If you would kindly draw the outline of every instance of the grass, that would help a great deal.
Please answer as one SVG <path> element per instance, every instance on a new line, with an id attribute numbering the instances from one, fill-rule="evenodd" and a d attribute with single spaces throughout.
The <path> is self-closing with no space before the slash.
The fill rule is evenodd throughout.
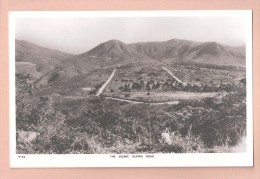
<path id="1" fill-rule="evenodd" d="M 31 143 L 17 142 L 17 153 L 49 153 L 53 154 L 68 153 L 74 154 L 79 153 L 89 154 L 114 153 L 217 153 L 230 152 L 231 147 L 237 144 L 233 135 L 231 126 L 237 126 L 241 125 L 241 128 L 233 129 L 237 131 L 246 127 L 239 121 L 234 121 L 229 124 L 216 118 L 220 113 L 214 113 L 215 117 L 209 119 L 207 115 L 212 115 L 212 110 L 199 107 L 201 105 L 205 107 L 208 101 L 192 103 L 196 101 L 175 105 L 151 106 L 143 104 L 124 104 L 121 102 L 111 102 L 96 98 L 79 100 L 75 99 L 71 100 L 59 101 L 62 105 L 54 111 L 50 111 L 45 120 L 36 125 L 32 130 L 40 133 L 39 137 Z M 171 139 L 172 143 L 169 145 L 162 142 L 160 137 L 165 127 L 168 127 L 171 133 Z M 207 125 L 211 125 L 222 133 L 221 137 L 212 130 L 205 130 Z M 228 137 L 233 138 L 233 144 Z M 203 117 L 198 115 L 203 113 Z M 221 126 L 226 125 L 226 129 Z M 212 137 L 208 139 L 204 137 Z M 214 143 L 206 143 L 209 141 Z"/>
<path id="2" fill-rule="evenodd" d="M 91 72 L 68 78 L 64 78 L 58 81 L 53 84 L 50 84 L 41 88 L 37 91 L 38 96 L 49 95 L 56 93 L 63 95 L 67 95 L 74 96 L 72 95 L 82 94 L 82 87 L 87 87 L 94 88 L 99 85 L 104 83 L 116 67 L 110 67 L 91 71 Z M 228 83 L 244 77 L 245 77 L 245 71 L 241 70 L 240 71 L 228 70 L 218 70 L 207 68 L 203 68 L 197 67 L 193 69 L 190 69 L 185 66 L 179 65 L 168 65 L 167 68 L 180 79 L 185 82 L 188 82 L 192 85 L 200 85 L 219 86 L 222 79 L 223 83 Z M 112 90 L 114 94 L 118 94 L 120 92 L 119 88 L 127 81 L 135 81 L 138 79 L 143 79 L 144 81 L 148 81 L 152 79 L 158 81 L 165 80 L 171 78 L 158 64 L 158 66 L 146 64 L 131 64 L 131 65 L 118 69 L 115 75 L 104 91 L 106 93 L 111 93 Z"/>
<path id="3" fill-rule="evenodd" d="M 84 153 L 88 154 L 97 153 L 196 153 L 223 152 L 230 152 L 231 148 L 239 143 L 241 137 L 246 131 L 246 121 L 245 86 L 242 84 L 236 84 L 236 90 L 216 97 L 208 96 L 209 94 L 186 93 L 182 92 L 168 93 L 158 93 L 150 92 L 149 96 L 147 93 L 141 92 L 131 95 L 129 97 L 157 97 L 161 100 L 163 94 L 167 99 L 170 97 L 181 100 L 178 105 L 165 105 L 155 106 L 147 104 L 132 104 L 124 102 L 108 100 L 87 95 L 85 97 L 72 95 L 71 96 L 39 97 L 33 91 L 35 90 L 26 77 L 17 76 L 16 84 L 17 106 L 17 130 L 40 132 L 40 134 L 38 138 L 30 143 L 20 142 L 17 141 L 17 153 L 36 153 L 53 154 Z M 161 134 L 167 127 L 171 133 L 171 144 L 166 144 L 161 142 Z"/>
<path id="4" fill-rule="evenodd" d="M 111 146 L 107 146 L 103 144 L 98 137 L 90 136 L 86 133 L 80 133 L 76 132 L 72 133 L 72 131 L 66 131 L 66 135 L 45 135 L 40 137 L 32 143 L 25 143 L 21 142 L 17 144 L 17 153 L 24 154 L 35 154 L 40 153 L 59 154 L 63 153 L 78 154 L 131 154 L 154 153 L 227 153 L 232 151 L 228 146 L 216 146 L 212 149 L 208 149 L 200 138 L 190 134 L 184 137 L 183 137 L 178 133 L 171 135 L 171 139 L 172 143 L 168 144 L 160 142 L 156 143 L 148 143 L 150 142 L 142 143 L 136 143 L 129 141 L 118 141 Z M 48 136 L 52 136 L 51 138 Z M 70 139 L 73 138 L 73 140 Z"/>
<path id="5" fill-rule="evenodd" d="M 185 92 L 181 91 L 169 92 L 170 91 L 165 92 L 139 92 L 135 91 L 133 92 L 122 92 L 114 94 L 115 93 L 104 93 L 104 95 L 113 97 L 117 97 L 122 99 L 126 99 L 142 101 L 164 102 L 166 101 L 185 100 L 197 100 L 210 97 L 216 97 L 217 93 L 214 92 L 210 93 L 205 93 Z M 129 97 L 125 98 L 126 93 L 127 95 L 128 93 Z"/>

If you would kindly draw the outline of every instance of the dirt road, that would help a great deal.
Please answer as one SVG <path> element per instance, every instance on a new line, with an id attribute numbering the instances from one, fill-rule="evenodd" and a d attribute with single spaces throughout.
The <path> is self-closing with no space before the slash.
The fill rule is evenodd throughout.
<path id="1" fill-rule="evenodd" d="M 117 69 L 113 70 L 113 71 L 109 78 L 108 79 L 102 86 L 98 91 L 96 95 L 96 96 L 100 97 L 99 96 L 103 91 L 108 84 L 110 82 L 114 75 Z"/>
<path id="2" fill-rule="evenodd" d="M 123 99 L 114 97 L 103 97 L 106 99 L 110 99 L 114 100 L 121 101 L 137 104 L 149 104 L 156 105 L 171 104 L 177 104 L 180 102 L 178 101 L 174 101 L 158 102 L 150 102 L 136 101 L 127 99 Z"/>
<path id="3" fill-rule="evenodd" d="M 187 84 L 183 82 L 179 79 L 165 67 L 162 66 L 163 69 L 168 73 L 177 81 L 180 83 L 184 84 L 182 85 L 187 85 Z"/>

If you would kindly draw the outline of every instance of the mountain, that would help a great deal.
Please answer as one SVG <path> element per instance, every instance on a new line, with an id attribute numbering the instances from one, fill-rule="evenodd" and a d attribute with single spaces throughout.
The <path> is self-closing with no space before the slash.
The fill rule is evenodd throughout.
<path id="1" fill-rule="evenodd" d="M 61 64 L 61 61 L 67 58 L 69 58 L 73 56 L 73 55 L 56 50 L 53 50 L 48 48 L 42 47 L 32 43 L 26 41 L 20 40 L 15 40 L 15 58 L 16 62 L 28 62 L 37 65 L 38 67 L 41 66 L 52 66 L 54 67 Z"/>
<path id="2" fill-rule="evenodd" d="M 63 64 L 63 60 L 68 59 L 66 58 L 71 58 L 73 55 L 56 50 L 54 50 L 37 45 L 26 41 L 20 40 L 15 40 L 15 53 L 16 69 L 16 73 L 20 73 L 27 74 L 31 75 L 31 76 L 33 80 L 36 84 L 36 86 L 43 85 L 45 85 L 52 81 L 52 79 L 58 80 L 59 79 L 66 76 L 62 70 L 65 69 L 68 71 L 68 69 L 73 68 L 67 66 Z"/>
<path id="3" fill-rule="evenodd" d="M 173 39 L 172 40 L 159 42 L 145 42 L 130 44 L 128 44 L 139 52 L 144 54 L 152 58 L 157 59 L 172 58 L 181 57 L 190 50 L 190 49 L 199 44 L 200 43 L 185 40 L 181 40 Z"/>
<path id="4" fill-rule="evenodd" d="M 159 62 L 168 64 L 177 63 L 199 63 L 217 65 L 245 66 L 245 47 L 233 47 L 214 42 L 198 42 L 176 39 L 171 39 L 171 40 L 159 42 L 144 42 L 131 44 L 127 44 L 117 40 L 110 40 L 101 44 L 86 52 L 78 55 L 72 55 L 59 51 L 46 48 L 21 40 L 16 40 L 16 62 L 26 62 L 36 65 L 36 70 L 41 73 L 48 73 L 57 69 L 61 70 L 64 74 L 63 76 L 71 77 L 86 73 L 95 69 L 104 68 L 132 63 L 158 63 Z M 23 68 L 27 65 L 23 64 Z"/>
<path id="5" fill-rule="evenodd" d="M 245 47 L 233 47 L 214 42 L 195 42 L 186 40 L 172 39 L 172 40 L 160 42 L 146 42 L 130 44 L 128 45 L 135 49 L 139 52 L 144 54 L 154 59 L 168 63 L 179 62 L 190 62 L 211 64 L 218 65 L 244 66 L 245 66 Z"/>
<path id="6" fill-rule="evenodd" d="M 85 53 L 83 55 L 95 57 L 104 58 L 109 58 L 114 59 L 112 58 L 118 59 L 118 58 L 122 59 L 126 58 L 143 59 L 148 59 L 148 57 L 147 56 L 143 54 L 138 52 L 137 50 L 126 44 L 118 40 L 112 40 L 102 43 L 96 47 Z"/>
<path id="7" fill-rule="evenodd" d="M 245 47 L 233 47 L 214 42 L 196 42 L 185 40 L 173 39 L 168 41 L 158 42 L 144 42 L 131 44 L 127 44 L 118 40 L 111 40 L 103 43 L 84 53 L 77 55 L 73 55 L 59 51 L 50 49 L 28 42 L 20 40 L 15 41 L 16 72 L 20 73 L 29 74 L 33 77 L 36 86 L 46 85 L 66 79 L 83 75 L 87 78 L 87 74 L 92 71 L 115 68 L 118 66 L 124 67 L 129 66 L 128 70 L 134 71 L 138 68 L 146 69 L 151 68 L 160 68 L 162 65 L 167 64 L 179 63 L 191 65 L 193 64 L 200 65 L 235 66 L 245 66 Z"/>
<path id="8" fill-rule="evenodd" d="M 63 63 L 67 65 L 68 66 L 73 67 L 77 69 L 78 73 L 83 74 L 90 71 L 101 68 L 107 68 L 113 66 L 117 66 L 126 64 L 131 63 L 144 63 L 154 61 L 151 58 L 139 52 L 130 46 L 118 40 L 111 40 L 106 42 L 105 42 L 84 53 L 74 56 L 63 61 Z"/>
<path id="9" fill-rule="evenodd" d="M 210 68 L 218 66 L 222 69 L 227 66 L 235 66 L 235 68 L 239 66 L 245 67 L 245 47 L 233 47 L 214 42 L 196 42 L 185 40 L 173 39 L 168 41 L 158 42 L 144 42 L 131 44 L 127 44 L 117 40 L 110 40 L 99 45 L 90 50 L 78 55 L 73 55 L 39 46 L 26 41 L 16 40 L 15 53 L 16 59 L 16 73 L 30 74 L 35 85 L 39 88 L 38 95 L 59 94 L 82 94 L 82 88 L 94 88 L 102 84 L 110 75 L 113 70 L 119 66 L 113 88 L 117 89 L 121 86 L 121 81 L 127 79 L 131 80 L 140 79 L 149 80 L 151 77 L 159 81 L 168 77 L 161 67 L 167 64 L 181 63 L 181 65 L 172 68 L 173 72 L 180 78 L 185 78 L 185 74 L 190 72 L 188 66 L 192 66 Z M 199 73 L 204 73 L 204 71 L 198 71 L 197 78 Z M 215 76 L 210 77 L 215 78 Z"/>

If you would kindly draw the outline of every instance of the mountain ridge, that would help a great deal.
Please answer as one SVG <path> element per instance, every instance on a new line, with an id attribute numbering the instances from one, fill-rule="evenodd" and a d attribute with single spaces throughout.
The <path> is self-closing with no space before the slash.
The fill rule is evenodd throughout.
<path id="1" fill-rule="evenodd" d="M 133 48 L 127 44 L 121 41 L 114 39 L 107 41 L 102 43 L 86 52 L 81 55 L 84 55 L 93 56 L 101 58 L 149 58 L 143 54 L 140 53 Z"/>
<path id="2" fill-rule="evenodd" d="M 26 59 L 26 62 L 36 62 L 40 60 L 37 56 L 38 55 L 41 53 L 44 53 L 44 56 L 45 54 L 47 58 L 52 58 L 52 60 L 60 60 L 68 58 L 73 56 L 73 55 L 68 53 L 57 50 L 52 49 L 35 44 L 24 40 L 20 40 L 16 39 L 15 42 L 15 52 L 16 52 L 15 56 L 15 60 L 17 61 L 21 61 L 21 62 L 25 60 L 24 58 L 25 58 L 24 55 L 34 55 L 35 58 L 36 56 L 36 60 L 29 58 L 30 59 Z M 21 54 L 22 52 L 26 52 L 26 54 Z"/>
<path id="3" fill-rule="evenodd" d="M 182 40 L 170 39 L 172 40 L 160 42 L 144 42 L 132 44 L 127 44 L 118 40 L 112 40 L 102 43 L 86 52 L 78 55 L 72 55 L 35 45 L 31 43 L 23 41 L 16 41 L 16 73 L 30 74 L 35 85 L 42 91 L 38 94 L 65 93 L 81 93 L 81 87 L 89 87 L 93 88 L 104 82 L 115 68 L 118 68 L 118 75 L 123 78 L 124 74 L 132 76 L 128 78 L 146 78 L 150 75 L 154 75 L 153 78 L 161 78 L 153 74 L 161 74 L 162 66 L 169 66 L 182 77 L 183 73 L 182 70 L 186 69 L 185 73 L 190 73 L 190 69 L 210 68 L 229 69 L 222 66 L 231 66 L 238 70 L 240 66 L 245 67 L 245 48 L 241 47 L 230 47 L 214 42 L 208 42 L 204 43 Z M 204 71 L 197 70 L 198 73 L 203 73 Z"/>
<path id="4" fill-rule="evenodd" d="M 112 38 L 112 40 L 106 41 L 87 51 L 78 55 L 74 55 L 59 51 L 39 46 L 29 42 L 21 40 L 16 40 L 16 54 L 15 52 L 16 61 L 21 62 L 28 62 L 36 65 L 38 72 L 46 73 L 52 71 L 56 68 L 64 72 L 63 76 L 68 77 L 80 75 L 96 69 L 133 63 L 141 65 L 147 63 L 157 64 L 164 63 L 162 64 L 187 63 L 191 62 L 194 63 L 199 63 L 215 65 L 240 66 L 245 67 L 245 47 L 233 47 L 214 42 L 196 42 L 187 40 L 175 39 L 171 39 L 167 41 L 147 42 L 143 42 L 128 44 Z M 22 67 L 26 67 L 25 63 Z"/>
<path id="5" fill-rule="evenodd" d="M 172 59 L 172 62 L 188 61 L 199 62 L 203 61 L 203 63 L 207 63 L 219 65 L 225 65 L 244 66 L 243 59 L 245 59 L 245 49 L 242 47 L 234 47 L 222 44 L 215 42 L 196 42 L 192 41 L 175 39 L 170 39 L 172 40 L 157 42 L 143 42 L 139 43 L 129 44 L 131 46 L 141 53 L 143 53 L 155 59 L 163 61 L 167 60 Z M 227 60 L 219 62 L 219 58 L 223 57 Z M 229 63 L 227 58 L 228 56 L 231 60 Z M 207 58 L 209 60 L 201 60 Z M 236 62 L 236 58 L 240 58 Z"/>

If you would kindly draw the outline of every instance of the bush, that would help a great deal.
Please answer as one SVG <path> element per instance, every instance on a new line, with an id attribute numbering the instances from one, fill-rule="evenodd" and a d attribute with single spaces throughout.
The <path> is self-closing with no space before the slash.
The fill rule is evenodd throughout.
<path id="1" fill-rule="evenodd" d="M 246 95 L 245 86 L 241 83 L 235 87 L 233 92 L 221 92 L 217 98 L 208 98 L 201 100 L 188 100 L 182 101 L 177 105 L 162 105 L 158 106 L 146 104 L 128 104 L 122 105 L 122 102 L 117 102 L 91 96 L 82 100 L 68 100 L 54 101 L 49 97 L 37 97 L 34 93 L 35 89 L 28 76 L 17 75 L 16 78 L 16 112 L 17 130 L 32 131 L 39 132 L 40 136 L 30 144 L 21 143 L 17 143 L 18 153 L 86 153 L 127 152 L 131 153 L 158 152 L 190 153 L 197 152 L 220 152 L 227 151 L 228 148 L 237 144 L 241 137 L 246 131 Z M 175 134 L 171 136 L 172 143 L 170 145 L 161 143 L 161 134 L 166 127 Z"/>

